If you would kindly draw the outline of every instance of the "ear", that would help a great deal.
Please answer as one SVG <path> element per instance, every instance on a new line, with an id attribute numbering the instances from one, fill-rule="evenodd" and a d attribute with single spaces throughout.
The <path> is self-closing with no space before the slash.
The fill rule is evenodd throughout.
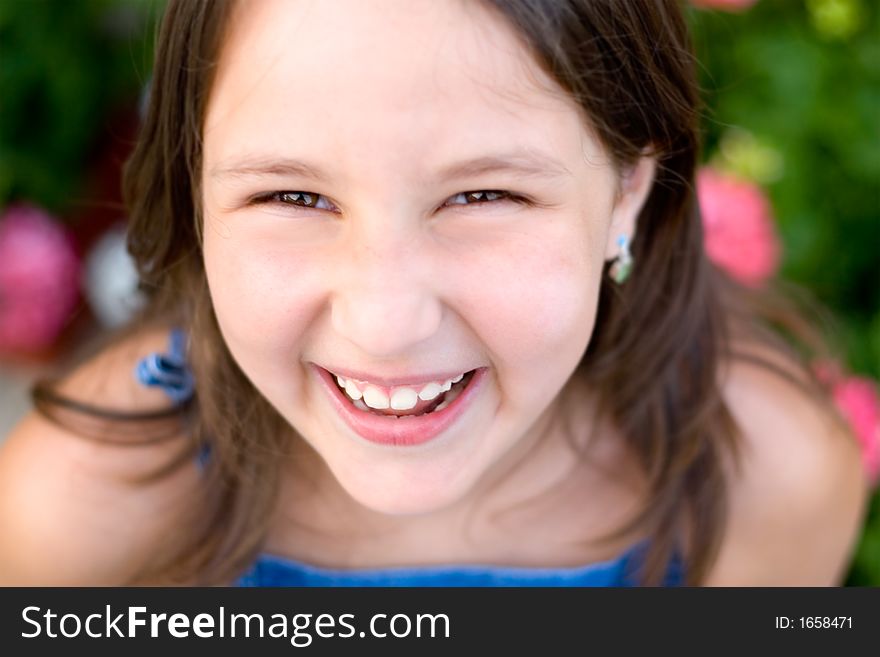
<path id="1" fill-rule="evenodd" d="M 637 218 L 653 185 L 656 171 L 656 161 L 653 157 L 643 156 L 631 167 L 621 174 L 608 232 L 605 255 L 606 260 L 611 260 L 617 257 L 618 253 L 617 239 L 621 235 L 626 235 L 631 243 L 635 237 Z"/>

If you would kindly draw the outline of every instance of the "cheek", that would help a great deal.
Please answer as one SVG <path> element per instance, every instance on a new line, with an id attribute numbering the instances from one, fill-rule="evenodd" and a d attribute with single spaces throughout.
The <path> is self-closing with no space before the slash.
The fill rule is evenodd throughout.
<path id="1" fill-rule="evenodd" d="M 588 342 L 594 321 L 602 263 L 600 241 L 581 226 L 573 227 L 570 223 L 540 233 L 519 235 L 482 254 L 477 250 L 463 260 L 468 263 L 459 281 L 459 289 L 472 289 L 462 312 L 478 335 L 483 335 L 497 362 L 536 372 L 552 373 L 547 367 L 574 367 Z"/>
<path id="2" fill-rule="evenodd" d="M 593 324 L 602 262 L 601 236 L 568 218 L 542 223 L 540 231 L 527 229 L 468 239 L 458 238 L 430 255 L 435 270 L 446 272 L 434 292 L 461 317 L 477 345 L 501 368 L 558 375 L 562 368 L 573 368 L 588 343 Z M 246 235 L 217 223 L 205 233 L 205 265 L 218 323 L 230 349 L 242 366 L 257 367 L 259 358 L 264 363 L 287 361 L 315 317 L 319 316 L 333 278 L 332 257 L 300 241 L 250 230 Z"/>
<path id="3" fill-rule="evenodd" d="M 222 332 L 233 353 L 259 353 L 273 357 L 301 333 L 310 316 L 309 307 L 314 297 L 314 282 L 308 274 L 314 270 L 309 264 L 307 255 L 258 235 L 245 236 L 227 231 L 210 235 L 206 230 L 204 247 L 206 272 L 215 312 Z"/>

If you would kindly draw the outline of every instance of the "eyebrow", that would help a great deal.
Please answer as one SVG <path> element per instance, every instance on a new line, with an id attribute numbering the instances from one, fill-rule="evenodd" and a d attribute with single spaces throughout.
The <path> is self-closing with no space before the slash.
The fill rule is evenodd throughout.
<path id="1" fill-rule="evenodd" d="M 508 153 L 480 157 L 451 164 L 442 168 L 436 173 L 435 178 L 441 181 L 454 180 L 491 173 L 504 172 L 530 178 L 542 178 L 572 176 L 571 172 L 559 161 L 546 154 L 531 150 L 519 150 Z M 296 158 L 254 157 L 247 156 L 229 164 L 220 164 L 212 168 L 210 174 L 212 178 L 246 178 L 266 176 L 296 176 L 320 182 L 328 182 L 331 178 L 329 173 L 317 165 Z"/>

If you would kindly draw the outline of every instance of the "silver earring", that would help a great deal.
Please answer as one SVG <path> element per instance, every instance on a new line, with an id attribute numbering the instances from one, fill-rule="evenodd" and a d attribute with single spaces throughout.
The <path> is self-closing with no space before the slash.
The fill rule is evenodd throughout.
<path id="1" fill-rule="evenodd" d="M 629 250 L 629 243 L 627 235 L 620 235 L 617 240 L 619 250 L 619 254 L 609 270 L 610 277 L 619 285 L 626 281 L 632 271 L 633 263 L 633 259 Z"/>

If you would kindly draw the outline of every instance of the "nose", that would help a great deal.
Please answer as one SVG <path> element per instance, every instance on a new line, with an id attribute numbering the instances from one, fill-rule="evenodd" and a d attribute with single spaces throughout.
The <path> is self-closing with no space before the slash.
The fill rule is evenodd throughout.
<path id="1" fill-rule="evenodd" d="M 340 253 L 331 304 L 331 322 L 335 331 L 355 345 L 365 357 L 382 358 L 409 358 L 420 343 L 432 336 L 438 329 L 442 315 L 441 304 L 435 291 L 436 278 L 443 273 L 432 271 L 418 232 L 412 228 L 393 231 L 388 222 L 375 221 L 369 225 L 365 221 L 350 235 L 350 239 Z"/>

